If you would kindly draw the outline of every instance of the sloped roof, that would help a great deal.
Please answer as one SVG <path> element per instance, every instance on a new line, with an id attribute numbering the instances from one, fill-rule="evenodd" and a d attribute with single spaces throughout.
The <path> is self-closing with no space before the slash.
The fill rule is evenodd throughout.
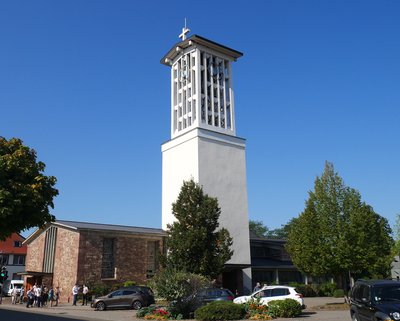
<path id="1" fill-rule="evenodd" d="M 56 220 L 55 222 L 49 223 L 43 227 L 36 230 L 24 241 L 24 244 L 29 243 L 39 235 L 49 228 L 50 226 L 54 226 L 67 229 L 79 231 L 84 230 L 99 231 L 103 231 L 128 234 L 142 234 L 162 236 L 166 236 L 166 232 L 164 230 L 156 228 L 139 227 L 133 226 L 129 226 L 109 224 L 96 223 L 84 222 L 61 220 Z"/>
<path id="2" fill-rule="evenodd" d="M 205 38 L 198 35 L 193 35 L 188 38 L 174 45 L 168 52 L 168 53 L 164 55 L 160 62 L 165 65 L 169 66 L 169 61 L 172 61 L 180 54 L 178 49 L 185 49 L 193 45 L 198 44 L 221 53 L 232 58 L 234 60 L 243 56 L 243 53 L 228 47 L 215 42 Z"/>

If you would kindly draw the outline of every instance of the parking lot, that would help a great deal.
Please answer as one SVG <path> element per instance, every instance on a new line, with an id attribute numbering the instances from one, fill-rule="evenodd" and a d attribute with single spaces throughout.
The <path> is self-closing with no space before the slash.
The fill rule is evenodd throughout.
<path id="1" fill-rule="evenodd" d="M 93 320 L 116 321 L 131 321 L 135 319 L 136 312 L 133 310 L 118 310 L 96 311 L 88 306 L 73 306 L 70 304 L 62 303 L 57 307 L 48 307 L 38 308 L 36 307 L 27 309 L 24 304 L 11 305 L 10 298 L 5 298 L 0 306 L 0 320 L 1 318 L 1 309 L 13 310 L 32 313 L 36 314 L 53 315 L 61 317 L 78 319 L 81 320 Z M 328 304 L 334 306 L 343 302 L 343 299 L 327 298 L 305 298 L 305 303 L 308 307 L 301 316 L 289 320 L 299 321 L 337 321 L 350 320 L 349 310 L 321 310 L 321 307 Z M 278 320 L 287 320 L 289 319 L 275 319 Z"/>

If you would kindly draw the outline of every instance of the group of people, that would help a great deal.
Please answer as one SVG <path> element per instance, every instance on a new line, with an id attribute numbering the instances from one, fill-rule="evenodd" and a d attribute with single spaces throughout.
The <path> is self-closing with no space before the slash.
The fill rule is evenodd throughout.
<path id="1" fill-rule="evenodd" d="M 75 284 L 73 288 L 72 289 L 73 301 L 73 305 L 76 306 L 77 304 L 78 297 L 80 290 L 82 290 L 82 302 L 82 306 L 88 304 L 88 295 L 89 291 L 88 287 L 84 284 L 82 288 L 82 289 L 80 288 L 78 284 Z"/>
<path id="2" fill-rule="evenodd" d="M 12 304 L 16 304 L 18 303 L 22 304 L 23 302 L 23 301 L 25 290 L 24 286 L 22 286 L 19 292 L 15 286 L 13 289 L 11 293 L 11 300 Z"/>
<path id="3" fill-rule="evenodd" d="M 54 304 L 54 306 L 58 306 L 59 301 L 61 292 L 59 287 L 54 288 L 52 287 L 49 288 L 43 285 L 39 285 L 35 284 L 27 293 L 27 302 L 26 307 L 28 308 L 32 306 L 41 307 L 47 306 L 49 301 L 51 308 Z"/>

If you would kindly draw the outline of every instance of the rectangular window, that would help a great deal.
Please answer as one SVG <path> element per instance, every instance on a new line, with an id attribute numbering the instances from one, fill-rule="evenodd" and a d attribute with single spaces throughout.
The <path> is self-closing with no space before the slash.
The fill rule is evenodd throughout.
<path id="1" fill-rule="evenodd" d="M 151 278 L 159 268 L 159 264 L 158 260 L 159 254 L 159 249 L 160 245 L 159 241 L 148 241 L 147 244 L 147 278 Z"/>
<path id="2" fill-rule="evenodd" d="M 25 265 L 25 255 L 14 255 L 13 258 L 13 265 Z"/>
<path id="3" fill-rule="evenodd" d="M 103 241 L 102 262 L 101 278 L 115 278 L 115 256 L 114 258 L 115 250 L 115 239 L 111 238 L 104 238 Z"/>
<path id="4" fill-rule="evenodd" d="M 14 247 L 22 247 L 22 242 L 20 241 L 14 241 Z"/>
<path id="5" fill-rule="evenodd" d="M 0 264 L 1 266 L 6 265 L 8 265 L 9 257 L 9 255 L 7 254 L 0 254 Z"/>

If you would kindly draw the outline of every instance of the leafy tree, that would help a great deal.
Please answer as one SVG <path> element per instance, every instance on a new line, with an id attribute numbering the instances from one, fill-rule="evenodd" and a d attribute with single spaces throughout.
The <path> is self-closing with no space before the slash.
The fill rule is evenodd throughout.
<path id="1" fill-rule="evenodd" d="M 266 237 L 266 236 L 269 231 L 268 227 L 264 225 L 262 221 L 259 221 L 249 220 L 249 227 L 250 231 L 254 233 L 256 236 L 261 237 Z"/>
<path id="2" fill-rule="evenodd" d="M 232 257 L 233 252 L 230 248 L 233 243 L 228 231 L 224 228 L 217 230 L 219 226 L 218 220 L 221 212 L 217 199 L 204 194 L 202 188 L 192 180 L 184 182 L 177 200 L 171 207 L 176 219 L 174 223 L 168 225 L 167 238 L 167 255 L 161 259 L 167 268 L 198 274 L 212 278 L 216 278 L 221 273 L 225 263 Z"/>
<path id="3" fill-rule="evenodd" d="M 386 219 L 375 213 L 372 207 L 361 201 L 360 193 L 354 189 L 345 186 L 340 176 L 334 172 L 333 164 L 326 162 L 324 172 L 321 177 L 316 177 L 314 191 L 310 191 L 304 211 L 292 222 L 286 247 L 295 265 L 304 273 L 314 275 L 331 275 L 340 276 L 350 273 L 360 276 L 386 276 L 390 265 L 391 257 L 390 253 L 393 242 L 390 228 Z"/>
<path id="4" fill-rule="evenodd" d="M 43 173 L 45 169 L 45 163 L 36 160 L 36 151 L 22 144 L 24 143 L 19 139 L 13 138 L 7 141 L 4 137 L 0 137 L 0 239 L 4 239 L 9 236 L 14 232 L 18 232 L 33 227 L 40 226 L 48 222 L 54 221 L 55 217 L 49 212 L 49 207 L 54 208 L 53 198 L 58 195 L 58 190 L 53 187 L 56 183 L 56 178 L 52 176 L 45 176 Z"/>
<path id="5" fill-rule="evenodd" d="M 292 218 L 287 224 L 283 225 L 281 225 L 281 228 L 273 229 L 271 230 L 260 221 L 249 220 L 249 227 L 250 231 L 254 233 L 256 236 L 274 239 L 286 239 L 289 233 L 290 228 L 294 222 L 295 218 Z"/>

